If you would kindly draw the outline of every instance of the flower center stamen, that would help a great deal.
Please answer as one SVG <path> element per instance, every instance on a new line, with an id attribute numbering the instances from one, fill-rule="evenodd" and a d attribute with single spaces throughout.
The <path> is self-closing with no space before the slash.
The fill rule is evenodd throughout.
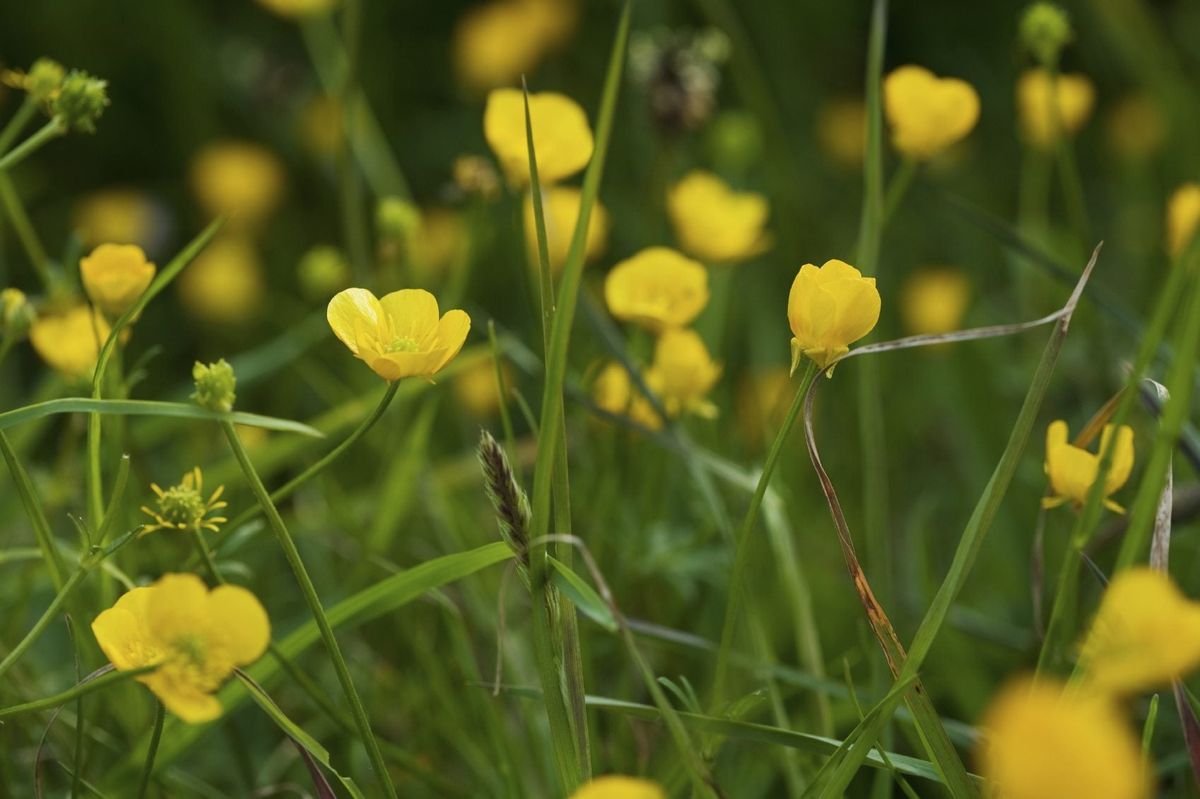
<path id="1" fill-rule="evenodd" d="M 395 339 L 385 347 L 385 352 L 389 353 L 408 352 L 416 352 L 420 351 L 419 345 L 417 341 L 410 337 L 400 337 Z"/>

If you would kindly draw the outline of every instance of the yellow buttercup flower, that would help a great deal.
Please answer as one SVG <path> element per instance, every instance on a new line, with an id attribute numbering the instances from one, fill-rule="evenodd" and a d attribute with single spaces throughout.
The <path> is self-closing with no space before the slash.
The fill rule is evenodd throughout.
<path id="1" fill-rule="evenodd" d="M 817 140 L 824 152 L 840 165 L 851 168 L 858 168 L 862 164 L 866 146 L 867 132 L 867 114 L 865 104 L 860 98 L 838 98 L 824 103 L 818 111 L 817 124 Z"/>
<path id="2" fill-rule="evenodd" d="M 550 267 L 553 274 L 560 273 L 566 261 L 581 205 L 581 192 L 578 188 L 561 186 L 543 190 L 542 200 Z M 610 223 L 607 210 L 598 200 L 592 207 L 585 244 L 584 262 L 590 261 L 602 254 L 606 246 Z M 525 233 L 532 263 L 538 264 L 538 250 L 535 215 L 531 196 L 527 195 L 525 201 Z"/>
<path id="3" fill-rule="evenodd" d="M 950 267 L 927 267 L 914 272 L 905 282 L 901 290 L 901 314 L 906 327 L 911 334 L 940 334 L 958 330 L 969 303 L 971 291 L 969 281 L 961 271 Z"/>
<path id="4" fill-rule="evenodd" d="M 213 240 L 180 275 L 177 282 L 181 300 L 188 311 L 198 318 L 214 324 L 235 324 L 249 321 L 259 309 L 267 292 L 262 264 L 254 246 L 246 238 L 230 235 Z"/>
<path id="5" fill-rule="evenodd" d="M 702 339 L 695 331 L 688 329 L 666 329 L 656 341 L 654 360 L 646 375 L 647 386 L 661 399 L 664 408 L 669 416 L 676 417 L 685 412 L 711 419 L 717 416 L 717 407 L 705 397 L 720 378 L 721 365 L 713 361 Z"/>
<path id="6" fill-rule="evenodd" d="M 634 422 L 650 430 L 659 430 L 662 426 L 662 420 L 649 401 L 637 388 L 623 365 L 615 361 L 607 363 L 597 376 L 592 385 L 592 399 L 598 408 L 614 415 L 627 417 Z"/>
<path id="7" fill-rule="evenodd" d="M 605 775 L 594 779 L 577 789 L 568 799 L 666 799 L 666 792 L 657 784 L 648 780 L 618 775 Z"/>
<path id="8" fill-rule="evenodd" d="M 819 268 L 811 264 L 803 265 L 793 282 L 788 299 L 788 319 L 794 337 L 791 341 L 791 372 L 795 371 L 802 357 L 809 357 L 823 372 L 849 351 L 849 345 L 867 335 L 877 324 L 881 307 L 881 300 L 874 278 L 864 278 L 857 269 L 842 261 L 834 259 L 826 262 Z"/>
<path id="9" fill-rule="evenodd" d="M 501 394 L 497 382 L 495 365 L 491 356 L 482 356 L 474 359 L 455 375 L 452 385 L 455 399 L 471 416 L 482 419 L 493 417 L 501 407 Z M 502 360 L 500 365 L 506 389 L 510 389 L 513 384 L 512 370 L 507 361 Z"/>
<path id="10" fill-rule="evenodd" d="M 413 289 L 396 291 L 377 299 L 369 290 L 351 287 L 334 296 L 327 309 L 327 319 L 336 336 L 361 360 L 385 380 L 392 381 L 408 376 L 431 377 L 457 355 L 464 343 L 470 328 L 470 317 L 462 310 L 451 310 L 439 317 L 438 301 L 428 291 Z"/>
<path id="11" fill-rule="evenodd" d="M 1066 421 L 1056 420 L 1048 427 L 1046 441 L 1045 472 L 1049 478 L 1052 496 L 1042 499 L 1043 508 L 1054 508 L 1070 500 L 1077 508 L 1084 504 L 1098 473 L 1100 456 L 1068 442 L 1068 427 Z M 1134 463 L 1134 445 L 1132 428 L 1122 425 L 1118 431 L 1110 468 L 1104 484 L 1104 505 L 1119 513 L 1124 513 L 1123 508 L 1110 499 L 1110 495 L 1121 488 L 1128 479 Z M 1101 435 L 1100 453 L 1104 452 L 1114 431 L 1111 425 L 1106 425 Z"/>
<path id="12" fill-rule="evenodd" d="M 151 283 L 157 267 L 147 260 L 141 248 L 131 244 L 102 244 L 80 261 L 80 273 L 84 288 L 92 302 L 109 317 L 118 317 L 135 302 Z"/>
<path id="13" fill-rule="evenodd" d="M 73 215 L 73 224 L 86 246 L 95 247 L 103 243 L 134 244 L 148 248 L 153 238 L 157 214 L 153 201 L 145 193 L 135 189 L 114 188 L 95 192 L 82 198 L 76 205 Z"/>
<path id="14" fill-rule="evenodd" d="M 979 753 L 980 771 L 994 791 L 1005 799 L 1063 799 L 1070 796 L 1091 799 L 1139 799 L 1150 796 L 1139 743 L 1110 702 L 1096 695 L 1067 692 L 1055 681 L 1023 679 L 1004 689 L 995 699 L 980 724 L 984 734 Z"/>
<path id="15" fill-rule="evenodd" d="M 465 85 L 474 90 L 486 90 L 511 84 L 523 75 L 532 71 L 549 51 L 564 44 L 576 27 L 579 6 L 573 0 L 495 0 L 469 9 L 459 20 L 454 30 L 453 53 L 456 71 Z"/>
<path id="16" fill-rule="evenodd" d="M 970 83 L 954 78 L 940 78 L 925 68 L 907 64 L 894 70 L 886 76 L 883 84 L 884 110 L 892 132 L 892 140 L 896 150 L 908 157 L 923 160 L 938 154 L 967 136 L 978 122 L 980 107 L 978 95 Z"/>
<path id="17" fill-rule="evenodd" d="M 258 0 L 259 4 L 276 14 L 280 16 L 295 19 L 299 19 L 303 17 L 328 12 L 337 6 L 337 0 Z"/>
<path id="18" fill-rule="evenodd" d="M 207 500 L 203 497 L 203 474 L 198 466 L 183 476 L 179 483 L 165 490 L 155 483 L 151 483 L 151 488 L 156 496 L 155 507 L 142 506 L 141 510 L 154 520 L 154 524 L 145 526 L 139 533 L 139 537 L 163 529 L 198 532 L 202 530 L 217 532 L 220 524 L 227 521 L 226 517 L 210 515 L 227 507 L 228 503 L 220 499 L 224 491 L 224 486 L 218 486 Z"/>
<path id="19" fill-rule="evenodd" d="M 284 171 L 279 159 L 269 151 L 254 143 L 237 141 L 220 141 L 208 145 L 196 155 L 191 166 L 192 187 L 201 206 L 212 215 L 225 214 L 230 225 L 252 227 L 261 222 L 278 203 L 282 195 L 284 186 Z"/>
<path id="20" fill-rule="evenodd" d="M 595 143 L 585 112 L 573 100 L 563 94 L 544 92 L 529 95 L 529 107 L 538 164 L 539 180 L 544 184 L 552 184 L 579 172 L 590 161 Z M 485 137 L 510 183 L 519 186 L 528 185 L 530 178 L 523 92 L 513 89 L 498 89 L 489 93 L 484 114 L 484 131 Z"/>
<path id="21" fill-rule="evenodd" d="M 1166 227 L 1167 231 L 1167 248 L 1170 255 L 1177 256 L 1183 252 L 1200 227 L 1200 183 L 1190 182 L 1179 187 L 1172 195 L 1168 202 Z"/>
<path id="22" fill-rule="evenodd" d="M 1082 647 L 1080 658 L 1090 684 L 1100 690 L 1120 694 L 1133 693 L 1154 688 L 1184 678 L 1200 664 L 1200 604 L 1185 597 L 1165 573 L 1146 567 L 1137 567 L 1117 573 L 1107 588 Z"/>
<path id="23" fill-rule="evenodd" d="M 1045 70 L 1035 69 L 1022 74 L 1017 83 L 1017 103 L 1022 133 L 1033 146 L 1045 148 L 1052 146 L 1055 139 L 1056 130 L 1067 136 L 1073 135 L 1085 124 L 1092 110 L 1095 92 L 1092 83 L 1087 77 L 1077 74 L 1059 74 L 1054 81 L 1054 97 L 1051 96 L 1051 77 Z"/>
<path id="24" fill-rule="evenodd" d="M 50 366 L 70 378 L 90 378 L 97 361 L 100 349 L 112 330 L 101 314 L 85 305 L 77 305 L 65 311 L 39 316 L 29 329 L 29 339 L 36 352 Z"/>
<path id="25" fill-rule="evenodd" d="M 633 322 L 654 332 L 685 326 L 694 320 L 708 303 L 709 295 L 707 271 L 702 265 L 669 248 L 650 247 L 617 264 L 606 277 L 604 292 L 609 311 L 615 318 Z"/>
<path id="26" fill-rule="evenodd" d="M 147 686 L 170 711 L 187 723 L 203 723 L 221 716 L 222 708 L 214 693 L 237 667 L 249 665 L 262 655 L 270 641 L 270 624 L 263 606 L 251 592 L 239 586 L 221 585 L 210 591 L 197 576 L 190 574 L 166 574 L 151 586 L 136 588 L 122 595 L 113 607 L 100 613 L 91 625 L 99 645 L 116 669 L 123 671 L 155 665 L 158 669 L 135 679 Z"/>
<path id="27" fill-rule="evenodd" d="M 743 260 L 764 250 L 768 243 L 763 229 L 770 211 L 766 198 L 759 194 L 736 192 L 717 176 L 701 170 L 694 170 L 669 189 L 667 199 L 667 211 L 682 249 L 689 254 L 706 262 L 717 263 Z"/>

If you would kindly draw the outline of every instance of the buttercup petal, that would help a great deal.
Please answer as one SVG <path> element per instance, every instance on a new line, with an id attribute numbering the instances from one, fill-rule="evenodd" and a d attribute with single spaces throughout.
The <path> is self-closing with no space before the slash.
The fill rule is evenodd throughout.
<path id="1" fill-rule="evenodd" d="M 469 315 L 464 311 L 455 309 L 449 311 L 438 321 L 436 339 L 438 346 L 444 352 L 435 369 L 439 370 L 459 353 L 469 333 L 471 322 Z"/>
<path id="2" fill-rule="evenodd" d="M 433 294 L 423 289 L 404 289 L 387 294 L 380 299 L 380 305 L 383 310 L 385 321 L 383 327 L 392 339 L 404 337 L 425 345 L 431 338 L 430 334 L 435 330 L 439 319 L 439 310 L 437 301 Z M 390 342 L 385 340 L 381 343 L 386 347 Z"/>
<path id="3" fill-rule="evenodd" d="M 202 629 L 207 626 L 207 607 L 208 589 L 199 577 L 190 573 L 165 574 L 149 589 L 154 593 L 147 599 L 146 616 L 146 627 L 150 635 L 161 641 L 173 640 L 180 632 Z"/>
<path id="4" fill-rule="evenodd" d="M 184 690 L 162 679 L 155 679 L 153 673 L 145 682 L 169 711 L 185 722 L 192 724 L 205 723 L 219 718 L 222 713 L 222 706 L 215 696 L 201 692 Z"/>
<path id="5" fill-rule="evenodd" d="M 592 133 L 584 112 L 573 100 L 561 94 L 546 92 L 529 95 L 529 107 L 538 164 L 539 178 L 544 184 L 551 184 L 578 172 L 590 160 L 594 144 Z M 489 145 L 500 161 L 508 180 L 515 185 L 528 185 L 530 178 L 523 92 L 513 89 L 496 89 L 489 94 L 484 114 L 484 134 Z"/>
<path id="6" fill-rule="evenodd" d="M 257 598 L 249 591 L 239 586 L 225 584 L 214 588 L 207 596 L 207 612 L 210 624 L 220 635 L 235 663 L 241 665 L 252 663 L 262 655 L 270 642 L 270 624 L 265 610 Z"/>
<path id="7" fill-rule="evenodd" d="M 97 642 L 105 655 L 118 670 L 128 670 L 150 665 L 156 649 L 147 638 L 142 624 L 132 613 L 123 608 L 113 607 L 101 612 L 93 622 L 91 627 Z M 150 589 L 134 589 L 145 591 Z"/>
<path id="8" fill-rule="evenodd" d="M 874 328 L 878 321 L 881 309 L 881 299 L 873 279 L 860 279 L 852 281 L 826 284 L 826 289 L 835 295 L 838 305 L 838 312 L 835 326 L 830 335 L 847 345 L 864 337 Z"/>
<path id="9" fill-rule="evenodd" d="M 364 329 L 378 330 L 384 315 L 380 302 L 369 290 L 358 288 L 350 288 L 340 292 L 332 298 L 327 308 L 327 320 L 335 335 L 355 354 L 359 354 L 361 334 Z"/>

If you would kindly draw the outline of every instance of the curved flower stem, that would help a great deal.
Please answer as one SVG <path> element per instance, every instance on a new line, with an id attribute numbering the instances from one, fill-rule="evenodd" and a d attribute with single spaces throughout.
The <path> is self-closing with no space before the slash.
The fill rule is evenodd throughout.
<path id="1" fill-rule="evenodd" d="M 111 670 L 93 679 L 83 681 L 60 693 L 29 702 L 0 709 L 0 720 L 4 720 L 28 713 L 57 707 L 75 699 L 101 689 L 113 683 L 121 682 L 150 673 L 159 667 L 156 664 L 135 669 L 118 671 Z"/>
<path id="2" fill-rule="evenodd" d="M 10 178 L 6 173 L 0 172 L 0 203 L 12 227 L 34 270 L 45 289 L 49 290 L 53 283 L 49 259 Z"/>
<path id="3" fill-rule="evenodd" d="M 41 128 L 20 144 L 15 147 L 0 158 L 0 172 L 4 172 L 23 160 L 51 140 L 65 134 L 67 130 L 66 125 L 60 117 L 55 116 Z"/>
<path id="4" fill-rule="evenodd" d="M 253 465 L 232 423 L 224 420 L 221 425 L 232 450 L 288 561 L 305 598 L 337 674 L 338 679 L 350 705 L 359 734 L 378 778 L 390 799 L 398 799 L 379 746 L 371 730 L 370 723 L 322 604 L 297 548 L 279 513 Z"/>
<path id="5" fill-rule="evenodd" d="M 24 100 L 0 133 L 0 154 L 7 153 L 13 141 L 25 127 L 37 112 L 38 103 L 28 96 Z"/>
<path id="6" fill-rule="evenodd" d="M 137 799 L 144 799 L 152 779 L 154 763 L 164 724 L 165 710 L 161 702 L 156 701 L 155 720 L 138 792 Z"/>

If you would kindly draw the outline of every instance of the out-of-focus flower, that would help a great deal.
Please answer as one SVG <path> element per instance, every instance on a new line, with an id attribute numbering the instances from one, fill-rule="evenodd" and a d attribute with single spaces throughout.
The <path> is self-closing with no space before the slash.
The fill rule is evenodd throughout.
<path id="1" fill-rule="evenodd" d="M 337 6 L 339 0 L 257 0 L 260 5 L 280 16 L 293 19 L 299 19 L 306 16 L 327 13 Z"/>
<path id="2" fill-rule="evenodd" d="M 82 198 L 75 207 L 73 215 L 73 224 L 87 247 L 95 247 L 103 243 L 134 244 L 148 249 L 154 238 L 154 230 L 158 214 L 150 197 L 139 190 L 127 188 L 113 188 L 97 191 Z"/>
<path id="3" fill-rule="evenodd" d="M 449 272 L 462 264 L 467 257 L 469 245 L 469 234 L 463 216 L 453 209 L 440 207 L 425 209 L 420 213 L 417 226 L 406 243 L 408 256 L 414 275 L 426 279 Z"/>
<path id="4" fill-rule="evenodd" d="M 1003 799 L 1062 799 L 1066 797 L 1087 797 L 1091 799 L 1142 799 L 1150 795 L 1138 742 L 1108 699 L 1091 694 L 1064 691 L 1062 686 L 1055 681 L 1022 679 L 1006 688 L 995 698 L 980 725 L 984 733 L 979 755 L 981 774 Z"/>
<path id="5" fill-rule="evenodd" d="M 911 274 L 905 282 L 901 290 L 901 316 L 908 331 L 912 334 L 940 334 L 957 330 L 968 307 L 971 293 L 970 283 L 962 271 L 951 267 L 926 267 Z"/>
<path id="6" fill-rule="evenodd" d="M 786 367 L 778 367 L 744 374 L 739 384 L 736 403 L 738 428 L 745 442 L 753 446 L 763 443 L 765 431 L 777 429 L 784 418 L 788 406 L 791 377 Z"/>
<path id="7" fill-rule="evenodd" d="M 531 72 L 549 52 L 565 44 L 574 32 L 578 17 L 578 6 L 575 0 L 493 0 L 466 11 L 456 25 L 453 41 L 453 52 L 456 71 L 463 83 L 472 90 L 483 91 L 511 84 L 525 74 Z"/>
<path id="8" fill-rule="evenodd" d="M 135 588 L 121 596 L 113 607 L 102 612 L 92 623 L 92 630 L 102 650 L 118 670 L 131 670 L 153 665 L 158 669 L 135 679 L 149 687 L 167 709 L 187 723 L 201 723 L 218 718 L 223 710 L 214 693 L 237 667 L 251 664 L 263 654 L 271 637 L 268 617 L 260 602 L 250 591 L 235 585 L 221 585 L 211 591 L 193 574 L 166 574 L 150 587 Z"/>
<path id="9" fill-rule="evenodd" d="M 717 417 L 717 407 L 706 397 L 721 375 L 721 365 L 713 361 L 701 337 L 692 329 L 667 329 L 656 340 L 654 359 L 646 375 L 647 386 L 661 399 L 664 408 L 669 416 L 676 417 L 686 412 L 710 419 Z"/>
<path id="10" fill-rule="evenodd" d="M 1079 131 L 1090 116 L 1094 102 L 1095 91 L 1092 83 L 1087 77 L 1079 74 L 1059 74 L 1053 80 L 1053 95 L 1051 90 L 1052 80 L 1050 74 L 1040 68 L 1023 72 L 1017 83 L 1017 103 L 1021 129 L 1024 136 L 1029 143 L 1040 148 L 1052 147 L 1057 132 L 1069 137 Z"/>
<path id="11" fill-rule="evenodd" d="M 485 200 L 494 199 L 499 191 L 499 179 L 493 165 L 486 158 L 476 155 L 461 155 L 456 158 L 452 166 L 452 178 L 457 189 L 467 196 L 478 196 Z"/>
<path id="12" fill-rule="evenodd" d="M 203 495 L 203 476 L 199 466 L 184 474 L 179 483 L 164 490 L 156 483 L 151 483 L 151 488 L 156 497 L 154 507 L 142 506 L 141 510 L 154 520 L 154 524 L 142 527 L 138 537 L 160 530 L 170 530 L 198 532 L 205 530 L 216 533 L 227 518 L 211 514 L 225 509 L 229 503 L 220 500 L 225 487 L 219 485 L 206 500 Z"/>
<path id="13" fill-rule="evenodd" d="M 706 141 L 711 157 L 716 164 L 723 168 L 740 171 L 744 170 L 759 162 L 763 148 L 763 136 L 761 126 L 753 114 L 739 110 L 726 110 L 717 115 L 709 127 Z"/>
<path id="14" fill-rule="evenodd" d="M 236 376 L 232 366 L 222 357 L 215 363 L 205 364 L 195 361 L 192 373 L 195 391 L 190 398 L 200 406 L 211 410 L 227 413 L 232 411 L 236 397 Z"/>
<path id="15" fill-rule="evenodd" d="M 592 398 L 598 408 L 612 414 L 625 417 L 649 430 L 659 430 L 662 426 L 662 420 L 648 399 L 637 389 L 624 366 L 616 361 L 606 363 L 592 384 Z M 648 380 L 648 374 L 644 379 Z"/>
<path id="16" fill-rule="evenodd" d="M 344 133 L 343 107 L 336 97 L 326 94 L 316 94 L 307 100 L 300 110 L 299 129 L 302 141 L 313 154 L 323 157 L 331 157 L 336 154 L 341 144 Z"/>
<path id="17" fill-rule="evenodd" d="M 667 211 L 682 249 L 690 255 L 710 263 L 732 262 L 746 259 L 764 250 L 768 242 L 764 228 L 769 212 L 769 204 L 764 196 L 754 193 L 735 192 L 717 176 L 701 170 L 693 170 L 668 190 Z"/>
<path id="18" fill-rule="evenodd" d="M 1200 183 L 1190 182 L 1179 187 L 1172 195 L 1168 202 L 1166 227 L 1167 231 L 1167 250 L 1173 256 L 1178 256 L 1184 251 L 1200 227 Z"/>
<path id="19" fill-rule="evenodd" d="M 924 160 L 936 155 L 966 137 L 977 124 L 980 107 L 978 95 L 970 83 L 954 78 L 940 78 L 925 68 L 907 64 L 894 70 L 886 76 L 883 84 L 884 110 L 892 131 L 892 141 L 897 151 L 910 158 Z"/>
<path id="20" fill-rule="evenodd" d="M 35 310 L 22 290 L 11 287 L 0 290 L 0 335 L 6 338 L 17 339 L 26 333 L 37 317 Z"/>
<path id="21" fill-rule="evenodd" d="M 331 245 L 318 245 L 311 248 L 301 257 L 298 267 L 298 277 L 304 294 L 311 298 L 328 296 L 349 281 L 351 270 L 350 265 L 344 253 L 339 249 Z"/>
<path id="22" fill-rule="evenodd" d="M 94 133 L 96 123 L 110 102 L 107 93 L 107 82 L 81 70 L 72 70 L 66 76 L 57 92 L 51 98 L 51 112 L 61 120 L 68 130 L 86 133 Z"/>
<path id="23" fill-rule="evenodd" d="M 282 195 L 285 183 L 283 166 L 273 153 L 254 143 L 239 141 L 219 141 L 208 145 L 195 156 L 191 165 L 191 183 L 199 203 L 211 215 L 226 215 L 231 225 L 242 227 L 253 227 L 262 221 L 277 205 Z"/>
<path id="24" fill-rule="evenodd" d="M 529 108 L 536 154 L 539 179 L 543 184 L 553 184 L 582 170 L 591 158 L 594 144 L 592 133 L 584 110 L 568 96 L 552 92 L 529 94 Z M 530 180 L 524 98 L 522 92 L 514 89 L 497 89 L 489 93 L 484 114 L 484 131 L 485 137 L 510 183 L 516 186 L 526 186 Z"/>
<path id="25" fill-rule="evenodd" d="M 1100 456 L 1107 447 L 1114 430 L 1111 425 L 1106 425 L 1101 435 L 1099 454 L 1094 454 L 1069 442 L 1067 422 L 1057 419 L 1048 426 L 1044 469 L 1049 478 L 1052 495 L 1043 499 L 1043 508 L 1053 508 L 1069 501 L 1076 507 L 1082 506 L 1098 475 Z M 1104 504 L 1113 511 L 1123 513 L 1123 508 L 1108 498 L 1126 483 L 1134 463 L 1134 444 L 1132 427 L 1122 425 L 1116 433 L 1111 465 L 1104 484 Z"/>
<path id="26" fill-rule="evenodd" d="M 58 93 L 66 77 L 67 71 L 59 62 L 44 57 L 36 60 L 27 71 L 9 70 L 3 73 L 3 81 L 8 85 L 26 92 L 31 99 L 48 109 L 52 100 Z"/>
<path id="27" fill-rule="evenodd" d="M 811 264 L 803 265 L 794 280 L 788 298 L 788 319 L 794 337 L 791 341 L 791 372 L 795 371 L 802 357 L 809 357 L 823 372 L 849 351 L 849 345 L 865 336 L 875 327 L 880 314 L 881 302 L 875 279 L 863 277 L 859 270 L 840 260 L 833 259 L 826 262 L 819 268 Z"/>
<path id="28" fill-rule="evenodd" d="M 131 244 L 102 244 L 80 261 L 80 275 L 85 290 L 91 300 L 103 313 L 112 318 L 118 317 L 134 303 L 151 283 L 156 271 L 156 265 L 147 260 L 141 248 Z"/>
<path id="29" fill-rule="evenodd" d="M 577 789 L 568 799 L 666 799 L 666 792 L 657 784 L 648 780 L 618 775 L 605 775 L 594 779 Z"/>
<path id="30" fill-rule="evenodd" d="M 581 191 L 573 187 L 560 186 L 547 188 L 541 193 L 550 267 L 553 274 L 560 273 L 566 261 L 581 205 Z M 607 209 L 598 201 L 592 206 L 585 243 L 584 259 L 587 263 L 602 254 L 607 244 L 607 238 L 610 225 Z M 531 195 L 527 195 L 525 202 L 525 234 L 532 264 L 538 263 L 538 248 L 535 214 Z"/>
<path id="31" fill-rule="evenodd" d="M 649 104 L 651 117 L 661 132 L 671 136 L 699 129 L 712 116 L 720 83 L 719 67 L 728 57 L 730 46 L 728 38 L 724 32 L 714 27 L 695 32 L 664 31 L 635 33 L 630 42 L 630 71 L 636 81 L 644 87 Z"/>
<path id="32" fill-rule="evenodd" d="M 30 327 L 29 336 L 31 344 L 40 357 L 50 366 L 70 378 L 81 379 L 89 378 L 98 358 L 100 349 L 110 333 L 110 327 L 101 314 L 86 305 L 78 305 L 64 311 L 40 316 Z"/>
<path id="33" fill-rule="evenodd" d="M 453 393 L 458 403 L 473 417 L 483 419 L 492 417 L 500 410 L 501 396 L 496 375 L 496 368 L 492 358 L 488 356 L 474 359 L 454 376 L 452 385 Z M 507 361 L 501 361 L 500 365 L 506 389 L 512 385 L 512 370 Z"/>
<path id="34" fill-rule="evenodd" d="M 186 309 L 199 319 L 216 324 L 235 324 L 249 321 L 261 306 L 266 290 L 262 267 L 257 251 L 248 240 L 237 236 L 222 236 L 211 242 L 180 275 L 177 282 L 181 299 Z"/>
<path id="35" fill-rule="evenodd" d="M 421 224 L 421 210 L 409 200 L 395 196 L 387 196 L 380 199 L 376 209 L 376 224 L 382 238 L 392 241 L 401 242 L 408 240 L 414 235 Z"/>
<path id="36" fill-rule="evenodd" d="M 604 289 L 607 306 L 613 316 L 624 321 L 630 321 L 657 333 L 666 329 L 686 326 L 698 316 L 709 300 L 708 277 L 704 267 L 674 250 L 663 247 L 650 247 L 617 264 L 607 275 Z"/>
<path id="37" fill-rule="evenodd" d="M 1071 42 L 1074 36 L 1068 14 L 1056 4 L 1048 2 L 1036 2 L 1027 7 L 1021 19 L 1019 33 L 1022 42 L 1042 65 L 1056 63 L 1062 49 Z"/>
<path id="38" fill-rule="evenodd" d="M 1106 129 L 1110 145 L 1118 154 L 1133 160 L 1145 159 L 1160 149 L 1166 137 L 1167 123 L 1158 104 L 1151 97 L 1141 94 L 1129 94 L 1115 103 L 1108 114 Z"/>
<path id="39" fill-rule="evenodd" d="M 328 306 L 327 319 L 336 336 L 360 359 L 385 380 L 392 381 L 409 376 L 432 377 L 457 355 L 464 343 L 470 328 L 470 317 L 462 310 L 451 310 L 440 316 L 436 298 L 426 290 L 414 289 L 396 291 L 377 299 L 370 291 L 352 287 L 335 295 Z"/>
<path id="40" fill-rule="evenodd" d="M 867 114 L 865 105 L 861 98 L 853 97 L 830 99 L 819 107 L 817 121 L 817 140 L 824 152 L 840 165 L 849 168 L 858 168 L 862 166 L 867 140 Z"/>

